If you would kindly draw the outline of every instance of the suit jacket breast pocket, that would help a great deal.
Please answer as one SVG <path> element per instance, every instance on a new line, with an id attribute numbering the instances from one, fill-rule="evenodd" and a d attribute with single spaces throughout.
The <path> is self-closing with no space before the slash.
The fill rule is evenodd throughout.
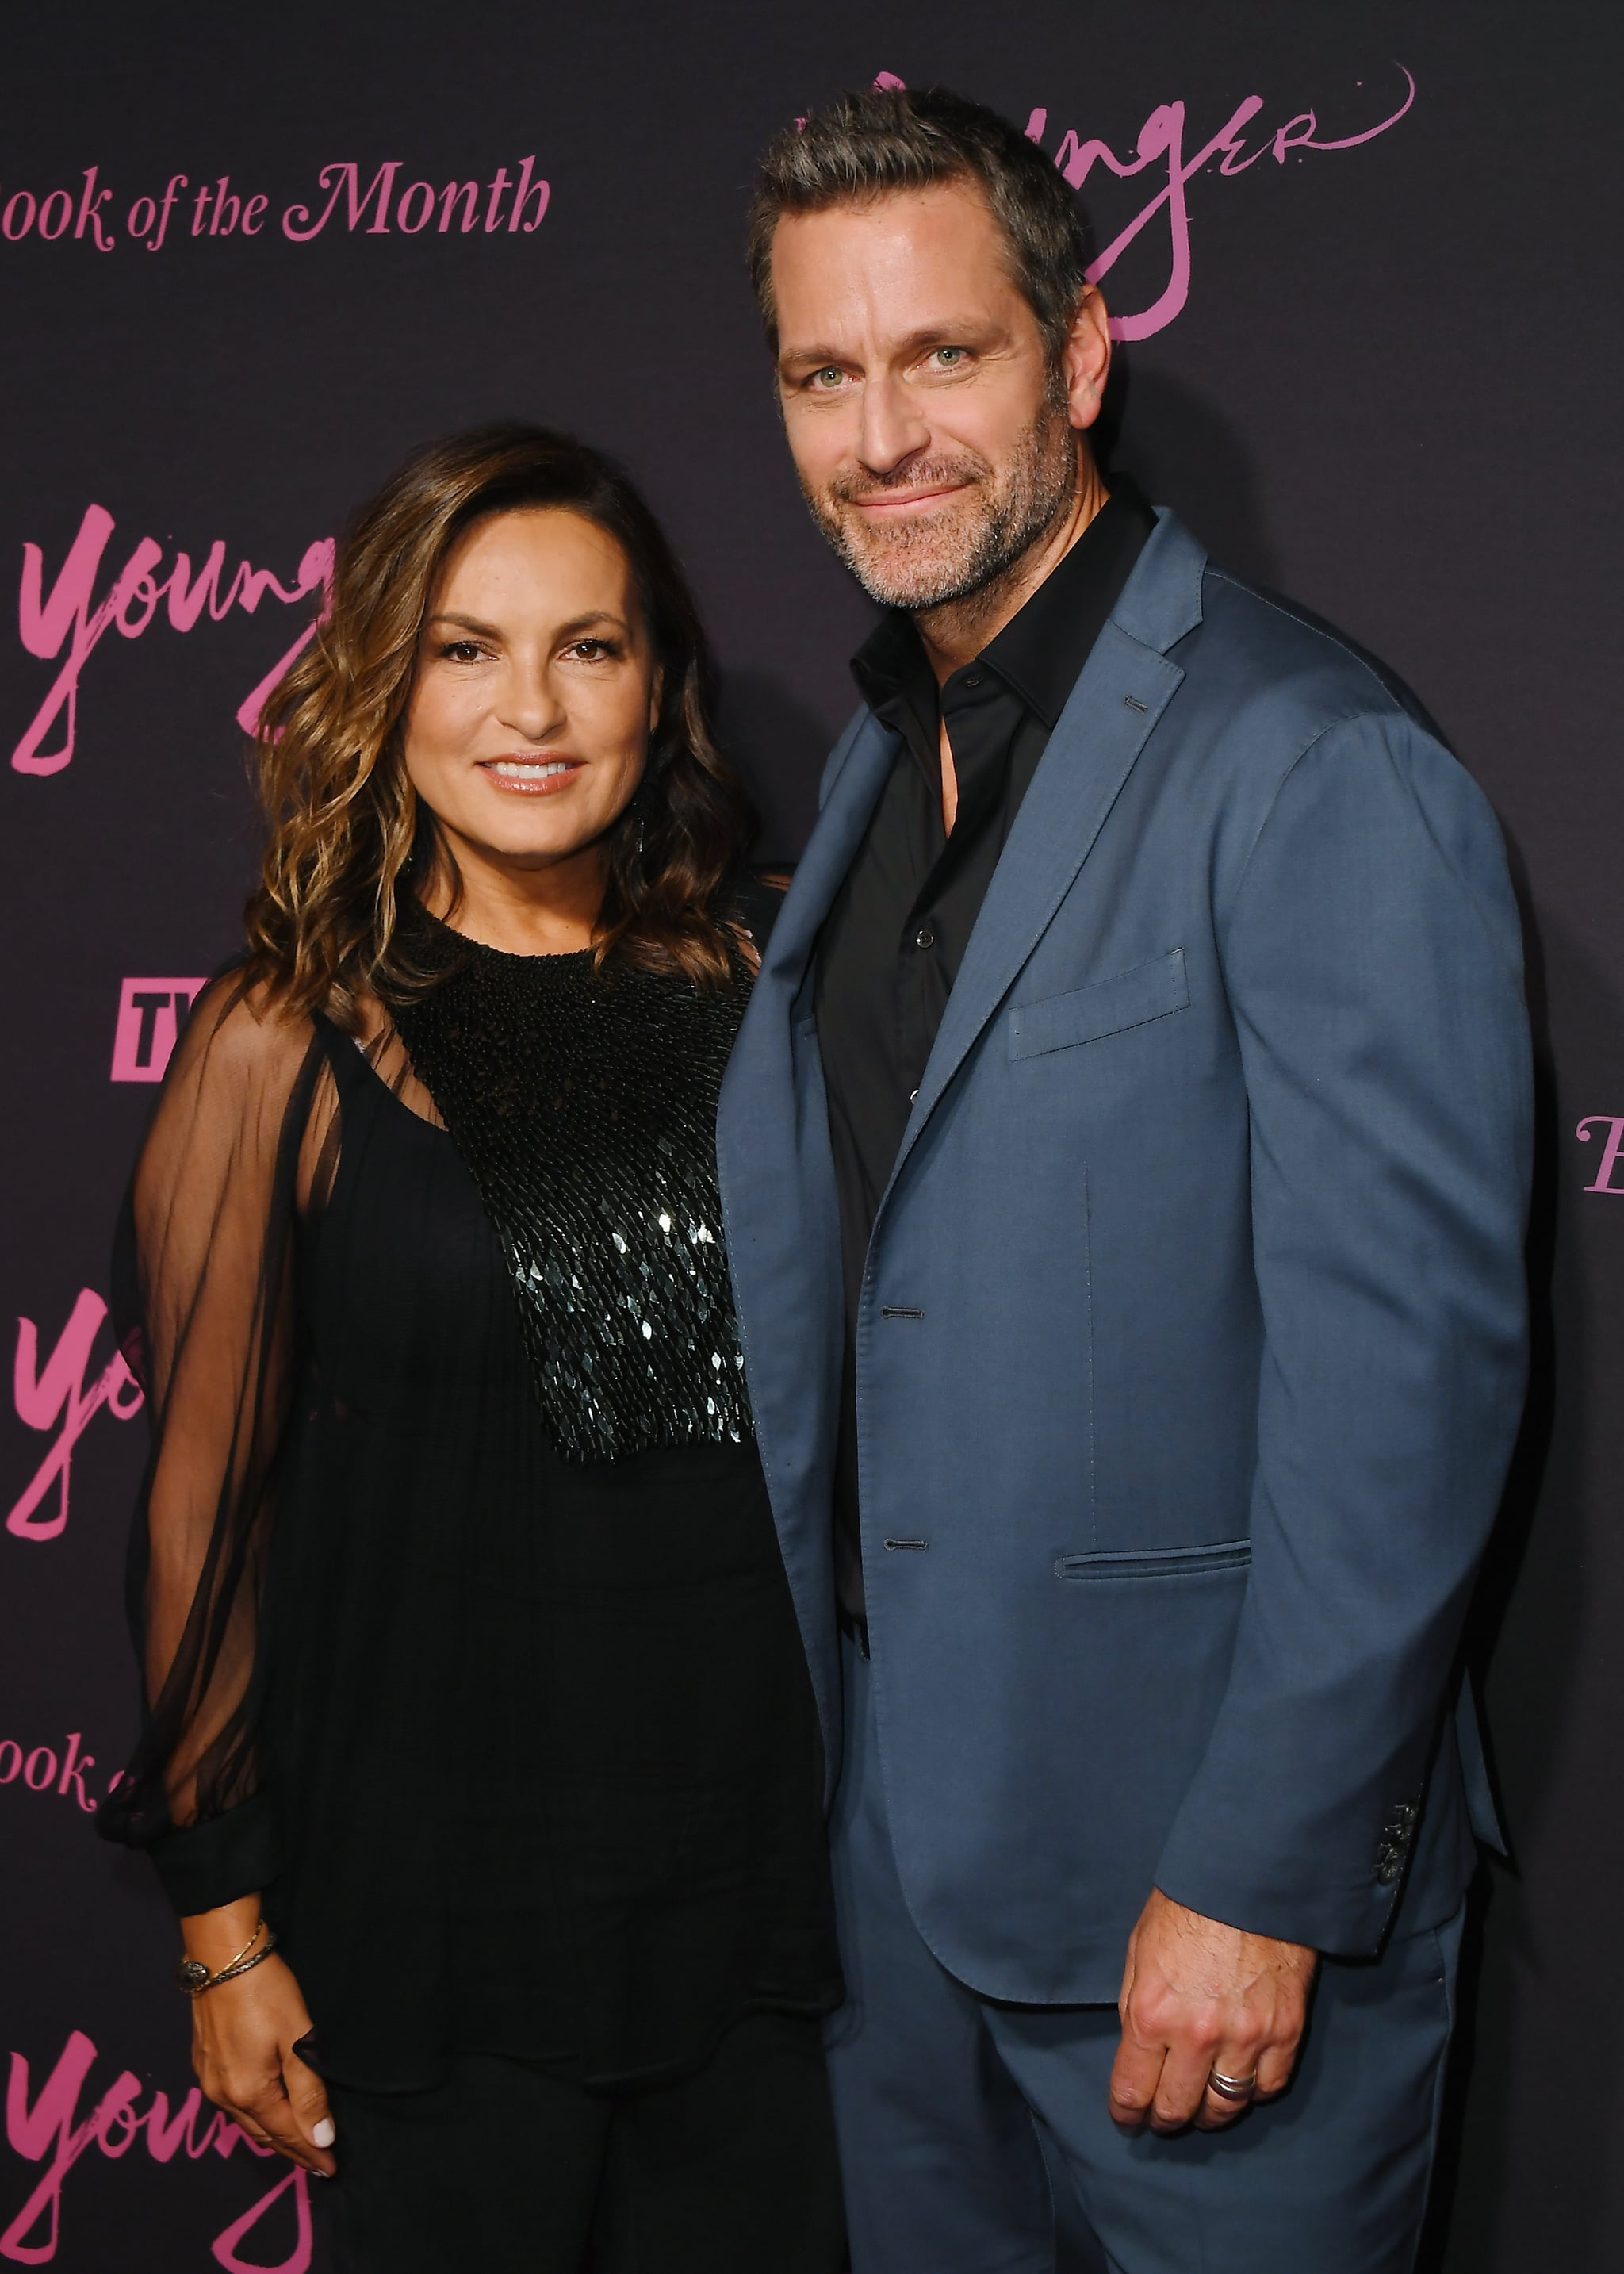
<path id="1" fill-rule="evenodd" d="M 1073 1047 L 1159 1019 L 1188 1007 L 1190 999 L 1183 948 L 1174 948 L 1165 954 L 1085 987 L 1030 1003 L 1012 1005 L 1009 1016 L 1009 1057 L 1016 1059 Z"/>

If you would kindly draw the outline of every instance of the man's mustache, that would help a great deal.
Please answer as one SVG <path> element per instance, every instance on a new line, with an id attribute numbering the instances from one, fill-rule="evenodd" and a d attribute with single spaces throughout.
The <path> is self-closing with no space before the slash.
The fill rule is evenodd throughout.
<path id="1" fill-rule="evenodd" d="M 982 483 L 989 472 L 985 462 L 976 458 L 962 457 L 952 460 L 915 462 L 888 476 L 847 474 L 836 477 L 829 485 L 827 494 L 834 503 L 856 504 L 868 499 L 898 493 Z"/>

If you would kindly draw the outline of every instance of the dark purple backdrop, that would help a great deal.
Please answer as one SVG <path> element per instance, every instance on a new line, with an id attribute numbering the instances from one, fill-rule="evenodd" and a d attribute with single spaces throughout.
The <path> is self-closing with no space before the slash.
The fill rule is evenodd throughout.
<path id="1" fill-rule="evenodd" d="M 169 1979 L 177 1937 L 142 1870 L 95 1841 L 90 1818 L 132 1727 L 119 1569 L 142 1428 L 100 1321 L 112 1214 L 184 988 L 229 953 L 253 850 L 236 714 L 312 617 L 326 538 L 410 444 L 492 415 L 526 414 L 574 427 L 630 459 L 690 563 L 727 667 L 727 731 L 766 810 L 768 850 L 799 849 L 823 752 L 853 702 L 845 665 L 866 610 L 807 523 L 786 464 L 738 248 L 751 155 L 779 124 L 843 84 L 940 79 L 1001 106 L 1072 168 L 1102 141 L 1082 192 L 1101 252 L 1146 216 L 1102 281 L 1124 328 L 1118 454 L 1223 557 L 1338 621 L 1417 687 L 1502 815 L 1527 905 L 1545 1110 L 1535 1265 L 1541 1348 L 1531 1415 L 1476 1631 L 1516 1862 L 1488 1887 L 1433 2263 L 1460 2274 L 1600 2274 L 1621 2263 L 1618 1768 L 1624 1656 L 1605 1639 L 1624 1607 L 1619 1498 L 1624 1158 L 1623 950 L 1614 927 L 1621 791 L 1616 752 L 1618 98 L 1624 41 L 1615 0 L 1388 7 L 1327 1 L 984 4 L 658 7 L 650 0 L 302 11 L 250 0 L 233 10 L 9 12 L 0 95 L 0 283 L 6 310 L 0 514 L 0 858 L 6 928 L 3 1329 L 17 1357 L 0 1426 L 0 2049 L 11 2061 L 0 2185 L 0 2260 L 90 2274 L 177 2274 L 311 2263 L 297 2189 L 187 2111 L 186 2014 Z"/>

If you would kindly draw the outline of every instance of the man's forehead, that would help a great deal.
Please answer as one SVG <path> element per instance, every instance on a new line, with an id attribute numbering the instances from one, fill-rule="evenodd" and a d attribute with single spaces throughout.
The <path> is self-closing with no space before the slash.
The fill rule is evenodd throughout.
<path id="1" fill-rule="evenodd" d="M 1011 289 L 1005 238 L 976 185 L 955 181 L 917 191 L 900 191 L 780 219 L 772 243 L 772 275 L 782 349 L 789 353 L 839 313 L 883 315 L 907 329 L 1002 305 Z"/>

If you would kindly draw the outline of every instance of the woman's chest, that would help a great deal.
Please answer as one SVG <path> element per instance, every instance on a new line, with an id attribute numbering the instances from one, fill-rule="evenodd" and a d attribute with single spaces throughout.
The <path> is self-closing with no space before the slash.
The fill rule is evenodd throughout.
<path id="1" fill-rule="evenodd" d="M 377 1096 L 348 1101 L 339 1166 L 328 1202 L 306 1236 L 300 1280 L 305 1327 L 318 1374 L 327 1392 L 353 1411 L 430 1427 L 436 1411 L 477 1385 L 485 1397 L 506 1378 L 524 1388 L 524 1360 L 505 1261 L 476 1184 L 449 1138 L 374 1084 Z"/>

